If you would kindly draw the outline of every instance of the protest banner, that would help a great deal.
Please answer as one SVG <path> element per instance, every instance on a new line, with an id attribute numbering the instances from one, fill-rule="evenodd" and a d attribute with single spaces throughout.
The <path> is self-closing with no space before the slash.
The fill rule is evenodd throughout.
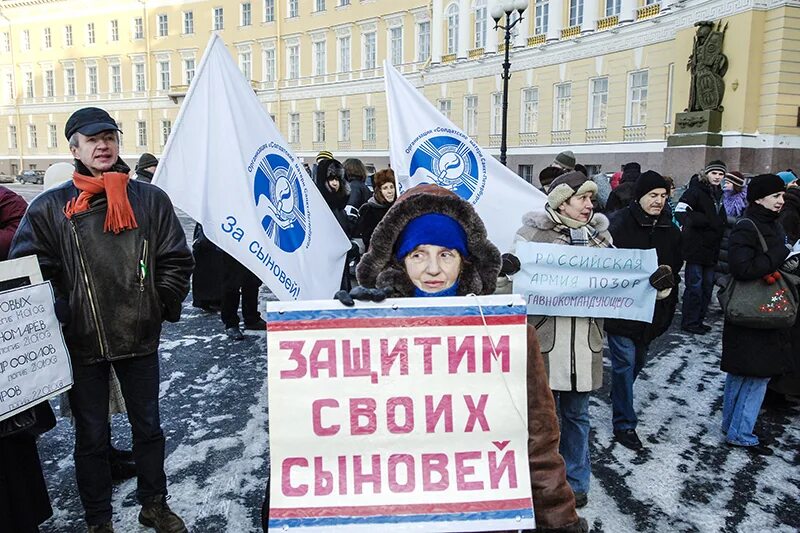
<path id="1" fill-rule="evenodd" d="M 70 360 L 59 323 L 55 315 L 52 285 L 49 281 L 0 292 L 0 421 L 8 418 L 21 411 L 69 389 L 72 384 L 72 372 Z"/>
<path id="2" fill-rule="evenodd" d="M 203 225 L 204 234 L 215 244 L 259 277 L 280 300 L 305 300 L 330 297 L 340 288 L 346 255 L 352 245 L 311 178 L 306 172 L 236 64 L 218 33 L 213 33 L 184 100 L 152 182 L 169 195 L 174 204 Z"/>
<path id="3" fill-rule="evenodd" d="M 386 60 L 384 70 L 387 104 L 391 166 L 396 174 L 400 193 L 422 183 L 434 183 L 452 191 L 473 205 L 486 226 L 489 238 L 502 252 L 511 251 L 515 230 L 522 225 L 522 218 L 525 213 L 544 207 L 546 196 L 489 154 L 429 102 L 426 97 Z"/>
<path id="4" fill-rule="evenodd" d="M 528 461 L 526 365 L 527 347 L 525 307 L 518 295 L 394 300 L 378 304 L 358 302 L 355 308 L 346 308 L 336 301 L 268 302 L 267 337 L 271 480 L 269 530 L 334 531 L 479 531 L 535 528 Z"/>
<path id="5" fill-rule="evenodd" d="M 536 315 L 627 319 L 648 322 L 652 321 L 656 295 L 656 290 L 649 284 L 649 277 L 658 267 L 656 250 L 621 249 L 585 247 L 527 242 L 516 243 L 516 255 L 520 259 L 522 270 L 513 276 L 513 292 L 524 296 L 529 315 Z"/>

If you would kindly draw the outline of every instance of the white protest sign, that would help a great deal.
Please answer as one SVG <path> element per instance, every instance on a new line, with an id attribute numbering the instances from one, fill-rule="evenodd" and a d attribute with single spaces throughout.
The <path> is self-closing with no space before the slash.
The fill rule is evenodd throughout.
<path id="1" fill-rule="evenodd" d="M 516 244 L 516 253 L 523 269 L 513 277 L 513 292 L 523 295 L 530 315 L 608 318 L 616 318 L 652 322 L 657 291 L 649 284 L 649 277 L 658 267 L 656 250 L 600 248 L 525 242 Z"/>
<path id="2" fill-rule="evenodd" d="M 271 475 L 269 530 L 406 532 L 478 531 L 534 528 L 528 458 L 526 379 L 527 344 L 525 307 L 518 295 L 503 296 L 393 299 L 379 304 L 358 302 L 354 308 L 343 307 L 338 301 L 269 302 L 267 323 Z"/>
<path id="3" fill-rule="evenodd" d="M 70 360 L 59 324 L 54 312 L 52 287 L 49 281 L 10 290 L 0 293 L 0 420 L 8 418 L 21 411 L 69 389 L 72 384 L 72 372 Z"/>

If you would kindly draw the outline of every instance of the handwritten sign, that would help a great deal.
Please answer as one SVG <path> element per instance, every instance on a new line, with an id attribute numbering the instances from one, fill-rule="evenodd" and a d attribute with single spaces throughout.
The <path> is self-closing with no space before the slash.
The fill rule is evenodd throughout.
<path id="1" fill-rule="evenodd" d="M 298 530 L 307 531 L 478 531 L 534 528 L 527 448 L 526 362 L 527 358 L 526 311 L 520 296 L 395 299 L 379 304 L 357 302 L 356 308 L 346 308 L 336 301 L 269 302 L 267 322 L 271 467 L 271 506 L 268 524 L 270 531 Z"/>
<path id="2" fill-rule="evenodd" d="M 72 372 L 69 357 L 58 321 L 55 316 L 53 292 L 49 281 L 6 291 L 0 293 L 0 420 L 8 418 L 19 412 L 71 388 L 72 383 Z"/>
<path id="3" fill-rule="evenodd" d="M 656 295 L 656 291 L 649 283 L 649 277 L 658 267 L 656 250 L 612 249 L 525 242 L 516 244 L 516 254 L 523 268 L 513 277 L 513 292 L 523 295 L 530 315 L 608 318 L 617 318 L 652 322 Z"/>

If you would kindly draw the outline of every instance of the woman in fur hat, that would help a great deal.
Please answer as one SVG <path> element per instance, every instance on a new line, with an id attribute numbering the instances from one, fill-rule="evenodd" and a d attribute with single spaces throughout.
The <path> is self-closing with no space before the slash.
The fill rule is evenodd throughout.
<path id="1" fill-rule="evenodd" d="M 377 225 L 385 215 L 388 209 L 395 203 L 396 195 L 395 175 L 391 168 L 378 170 L 373 179 L 374 189 L 374 194 L 359 210 L 359 232 L 363 240 L 365 248 L 369 248 L 371 237 Z"/>

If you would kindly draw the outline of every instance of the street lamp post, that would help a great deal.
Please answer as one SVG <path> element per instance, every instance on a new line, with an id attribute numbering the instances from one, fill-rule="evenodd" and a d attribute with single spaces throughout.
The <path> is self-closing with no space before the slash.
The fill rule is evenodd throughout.
<path id="1" fill-rule="evenodd" d="M 504 30 L 505 54 L 502 77 L 503 81 L 502 108 L 502 123 L 500 153 L 500 163 L 506 166 L 507 138 L 508 91 L 508 85 L 511 74 L 510 71 L 510 61 L 509 57 L 511 44 L 512 29 L 523 20 L 522 14 L 528 7 L 528 0 L 495 0 L 491 7 L 490 15 L 495 22 L 495 30 L 500 29 Z M 517 19 L 512 20 L 512 15 L 516 10 L 518 13 Z M 505 25 L 499 24 L 505 14 L 506 21 Z"/>

